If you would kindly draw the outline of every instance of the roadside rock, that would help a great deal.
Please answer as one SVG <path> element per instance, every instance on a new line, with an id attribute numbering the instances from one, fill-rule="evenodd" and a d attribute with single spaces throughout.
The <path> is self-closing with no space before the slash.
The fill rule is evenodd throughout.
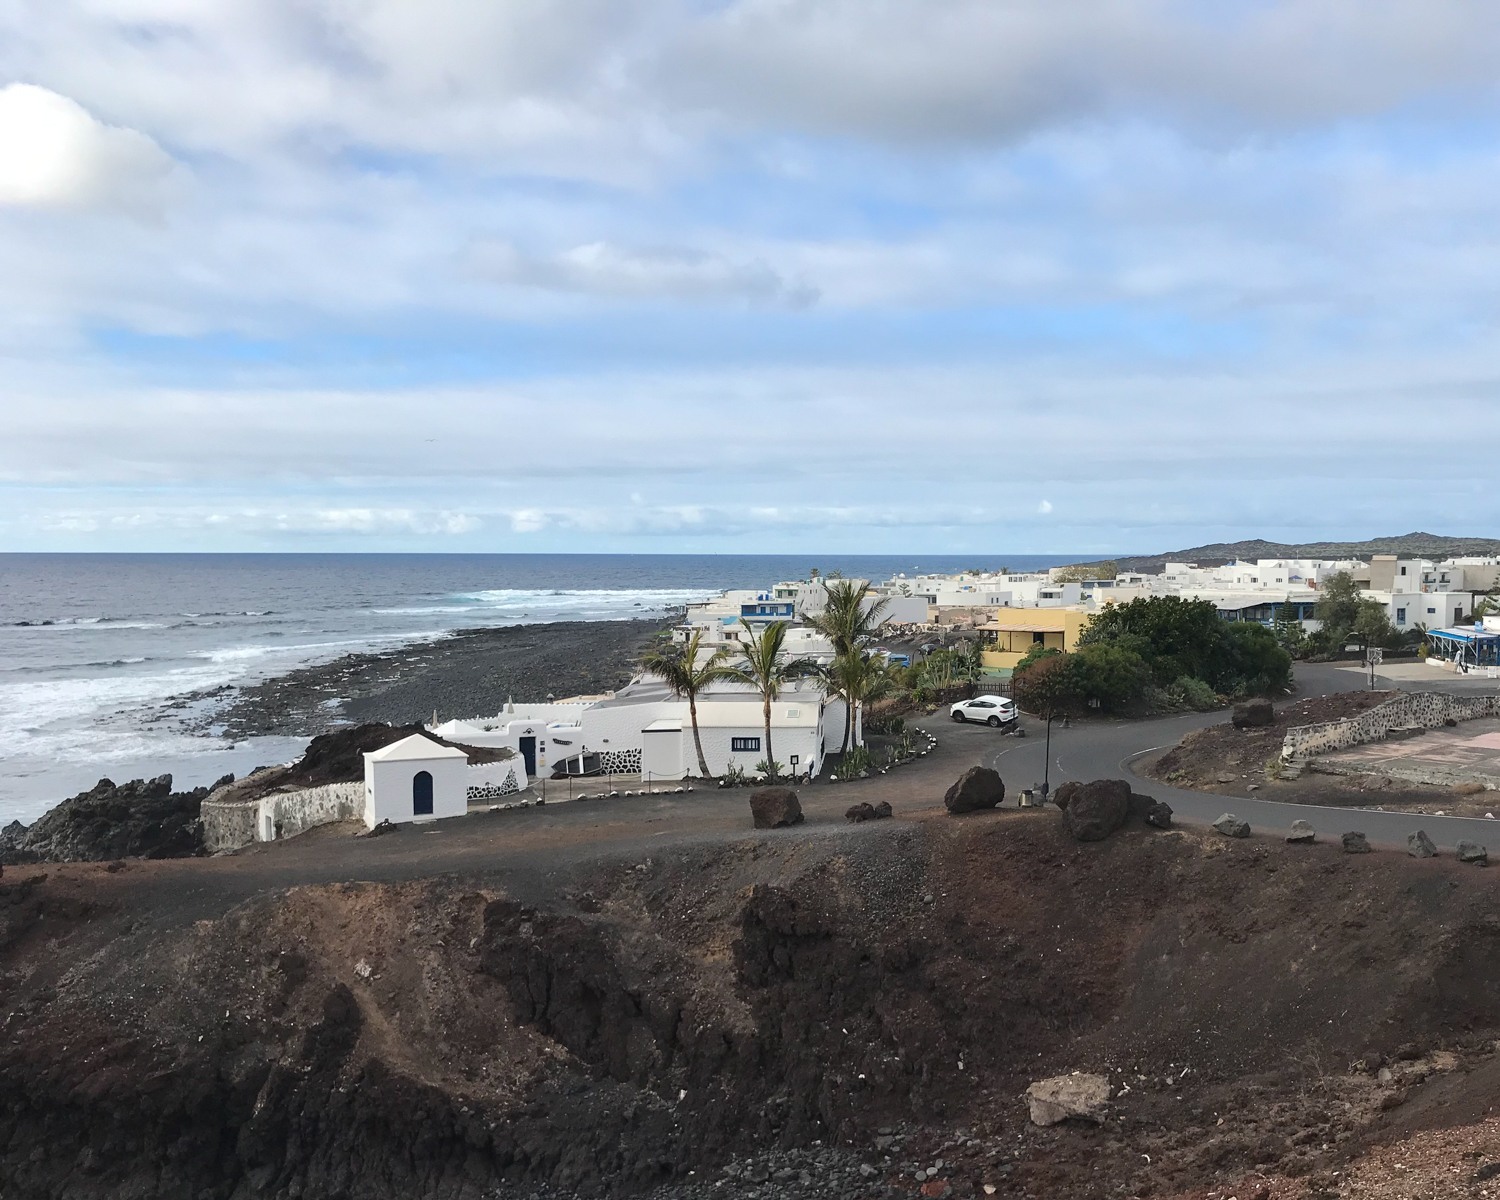
<path id="1" fill-rule="evenodd" d="M 1128 783 L 1121 780 L 1098 780 L 1079 786 L 1064 810 L 1064 819 L 1070 833 L 1077 841 L 1098 841 L 1104 839 L 1124 825 L 1130 814 L 1131 794 Z"/>
<path id="2" fill-rule="evenodd" d="M 874 815 L 876 819 L 887 819 L 892 817 L 893 811 L 891 804 L 887 801 L 882 801 L 873 806 L 874 810 Z"/>
<path id="3" fill-rule="evenodd" d="M 1343 834 L 1341 840 L 1343 852 L 1350 854 L 1363 854 L 1372 852 L 1364 832 L 1352 831 Z"/>
<path id="4" fill-rule="evenodd" d="M 174 794 L 171 774 L 148 780 L 135 780 L 120 786 L 102 778 L 93 788 L 61 802 L 28 827 L 13 823 L 0 832 L 0 863 L 87 861 L 107 861 L 131 857 L 160 858 L 193 856 L 203 852 L 199 809 L 210 788 L 201 788 Z"/>
<path id="5" fill-rule="evenodd" d="M 1107 1078 L 1096 1074 L 1076 1073 L 1033 1082 L 1025 1092 L 1031 1122 L 1040 1126 L 1049 1126 L 1071 1118 L 1102 1124 L 1110 1094 Z"/>
<path id="6" fill-rule="evenodd" d="M 1061 809 L 1065 810 L 1073 798 L 1083 785 L 1076 781 L 1067 781 L 1060 785 L 1052 794 L 1052 801 Z"/>
<path id="7" fill-rule="evenodd" d="M 1004 801 L 1005 786 L 997 772 L 990 768 L 976 766 L 968 769 L 945 793 L 944 803 L 948 812 L 958 814 L 997 807 Z"/>
<path id="8" fill-rule="evenodd" d="M 1145 812 L 1144 819 L 1147 825 L 1160 829 L 1170 828 L 1174 811 L 1165 802 L 1152 799 Z"/>
<path id="9" fill-rule="evenodd" d="M 1285 839 L 1287 843 L 1298 844 L 1312 844 L 1315 840 L 1315 831 L 1311 824 L 1305 820 L 1297 819 L 1292 822 L 1290 832 Z"/>
<path id="10" fill-rule="evenodd" d="M 1274 712 L 1271 702 L 1267 699 L 1254 699 L 1234 707 L 1232 718 L 1233 725 L 1238 729 L 1264 727 L 1271 725 L 1274 721 Z"/>
<path id="11" fill-rule="evenodd" d="M 1475 842 L 1468 840 L 1462 840 L 1457 843 L 1456 852 L 1459 862 L 1481 865 L 1487 865 L 1487 851 L 1485 847 Z"/>
<path id="12" fill-rule="evenodd" d="M 1222 835 L 1235 838 L 1245 838 L 1249 836 L 1251 831 L 1247 822 L 1230 813 L 1225 813 L 1213 822 L 1212 828 Z"/>
<path id="13" fill-rule="evenodd" d="M 850 807 L 845 814 L 846 820 L 852 823 L 860 823 L 878 818 L 875 808 L 867 802 L 861 802 Z"/>
<path id="14" fill-rule="evenodd" d="M 749 798 L 755 828 L 765 829 L 786 827 L 801 823 L 804 819 L 797 793 L 791 789 L 782 787 L 773 787 L 752 792 Z"/>
<path id="15" fill-rule="evenodd" d="M 1424 830 L 1419 830 L 1407 836 L 1408 855 L 1418 858 L 1434 857 L 1437 853 L 1436 846 Z"/>

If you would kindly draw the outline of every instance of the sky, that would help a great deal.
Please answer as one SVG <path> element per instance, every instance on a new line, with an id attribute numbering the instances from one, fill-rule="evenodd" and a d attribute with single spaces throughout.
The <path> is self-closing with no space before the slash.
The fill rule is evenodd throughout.
<path id="1" fill-rule="evenodd" d="M 1253 536 L 1294 541 L 1401 533 L 1495 534 L 1500 507 L 1500 26 L 1488 0 L 330 0 L 0 0 L 0 550 L 149 550 L 779 552 L 1148 552 Z"/>

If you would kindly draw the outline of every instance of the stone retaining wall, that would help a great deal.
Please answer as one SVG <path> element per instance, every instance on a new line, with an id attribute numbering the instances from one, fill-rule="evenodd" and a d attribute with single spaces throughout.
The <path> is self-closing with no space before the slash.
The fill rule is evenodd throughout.
<path id="1" fill-rule="evenodd" d="M 1478 718 L 1500 716 L 1500 696 L 1454 696 L 1442 693 L 1414 692 L 1396 696 L 1354 717 L 1290 728 L 1284 738 L 1281 759 L 1287 761 L 1345 749 L 1372 741 L 1383 740 L 1395 730 L 1418 728 L 1429 729 L 1441 727 L 1449 720 L 1464 721 Z"/>
<path id="2" fill-rule="evenodd" d="M 216 801 L 212 795 L 204 800 L 201 810 L 205 848 L 211 853 L 241 848 L 262 839 L 267 815 L 274 839 L 294 836 L 319 825 L 350 820 L 362 820 L 364 815 L 364 784 L 357 782 L 332 784 L 315 788 L 273 793 L 255 800 L 241 801 Z"/>

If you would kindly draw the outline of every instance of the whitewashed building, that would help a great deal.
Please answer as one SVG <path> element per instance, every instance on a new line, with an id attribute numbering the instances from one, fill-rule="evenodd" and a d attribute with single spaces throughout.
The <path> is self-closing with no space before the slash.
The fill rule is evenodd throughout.
<path id="1" fill-rule="evenodd" d="M 365 785 L 364 822 L 370 829 L 382 821 L 403 823 L 466 815 L 469 778 L 468 756 L 464 751 L 440 744 L 418 733 L 364 755 Z"/>

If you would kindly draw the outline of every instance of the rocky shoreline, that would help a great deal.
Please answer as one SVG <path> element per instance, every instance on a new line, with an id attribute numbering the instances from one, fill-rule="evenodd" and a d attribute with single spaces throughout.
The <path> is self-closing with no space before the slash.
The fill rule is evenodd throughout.
<path id="1" fill-rule="evenodd" d="M 203 721 L 235 739 L 258 736 L 311 737 L 345 725 L 378 722 L 401 725 L 430 719 L 435 710 L 442 718 L 494 714 L 510 699 L 531 700 L 613 690 L 630 680 L 649 641 L 667 625 L 661 619 L 539 624 L 473 630 L 386 651 L 347 655 L 329 662 L 307 666 L 238 690 L 221 709 Z"/>

